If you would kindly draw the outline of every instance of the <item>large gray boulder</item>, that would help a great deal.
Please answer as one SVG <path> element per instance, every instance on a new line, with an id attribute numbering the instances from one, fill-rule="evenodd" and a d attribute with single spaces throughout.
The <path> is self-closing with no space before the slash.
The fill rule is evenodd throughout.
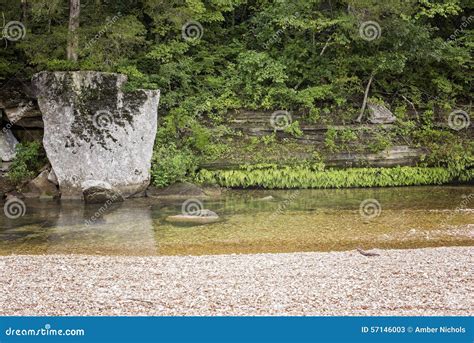
<path id="1" fill-rule="evenodd" d="M 82 198 L 82 183 L 92 180 L 107 182 L 125 197 L 144 191 L 148 186 L 150 178 L 149 172 L 153 147 L 157 126 L 157 111 L 160 94 L 158 90 L 138 90 L 131 92 L 124 92 L 122 88 L 127 80 L 125 75 L 87 71 L 80 72 L 42 72 L 34 76 L 32 81 L 35 89 L 44 123 L 44 133 L 43 144 L 48 158 L 56 175 L 63 198 Z"/>
<path id="2" fill-rule="evenodd" d="M 6 128 L 2 128 L 1 130 L 0 128 L 0 157 L 1 161 L 6 162 L 12 161 L 14 158 L 16 154 L 15 148 L 18 143 L 18 141 L 10 130 Z"/>

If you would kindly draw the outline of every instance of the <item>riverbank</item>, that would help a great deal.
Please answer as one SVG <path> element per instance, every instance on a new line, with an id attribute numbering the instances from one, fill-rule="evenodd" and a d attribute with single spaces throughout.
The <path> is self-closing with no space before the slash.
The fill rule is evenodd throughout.
<path id="1" fill-rule="evenodd" d="M 474 308 L 473 294 L 474 290 L 474 247 L 443 247 L 437 248 L 402 250 L 376 250 L 379 256 L 367 257 L 356 251 L 319 253 L 144 257 L 89 256 L 85 255 L 13 255 L 0 257 L 0 315 L 258 315 L 472 315 Z"/>

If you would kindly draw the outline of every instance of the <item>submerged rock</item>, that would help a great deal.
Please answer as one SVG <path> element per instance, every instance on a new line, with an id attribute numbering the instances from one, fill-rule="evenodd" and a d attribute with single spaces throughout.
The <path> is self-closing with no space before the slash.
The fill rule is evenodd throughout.
<path id="1" fill-rule="evenodd" d="M 149 187 L 146 192 L 146 196 L 148 197 L 160 199 L 182 199 L 195 198 L 199 199 L 210 198 L 219 198 L 222 194 L 222 188 L 213 186 L 203 186 L 203 187 L 187 182 L 179 182 L 164 188 L 158 188 L 154 186 Z"/>
<path id="2" fill-rule="evenodd" d="M 14 158 L 16 154 L 15 148 L 18 143 L 17 139 L 15 137 L 11 131 L 11 130 L 4 128 L 0 130 L 0 155 L 1 161 L 6 162 L 12 161 Z"/>
<path id="3" fill-rule="evenodd" d="M 150 182 L 149 172 L 153 147 L 157 126 L 157 111 L 160 94 L 158 90 L 139 90 L 127 93 L 123 92 L 122 88 L 127 80 L 125 75 L 87 71 L 80 72 L 42 72 L 33 76 L 33 81 L 44 122 L 44 135 L 43 144 L 48 158 L 55 172 L 63 198 L 82 198 L 83 194 L 82 184 L 86 181 L 93 180 L 107 182 L 125 197 L 144 191 Z"/>
<path id="4" fill-rule="evenodd" d="M 212 223 L 218 221 L 220 217 L 216 213 L 212 211 L 207 209 L 202 209 L 204 210 L 200 210 L 193 214 L 182 214 L 166 217 L 166 221 L 170 222 L 179 223 L 186 223 L 203 224 Z"/>
<path id="5" fill-rule="evenodd" d="M 113 203 L 122 202 L 124 199 L 122 195 L 119 190 L 113 187 L 107 182 L 93 180 L 91 181 L 87 181 L 82 184 L 83 194 L 85 202 L 90 204 Z"/>
<path id="6" fill-rule="evenodd" d="M 207 195 L 202 188 L 198 186 L 191 183 L 185 182 L 179 182 L 164 188 L 158 188 L 154 186 L 151 186 L 147 189 L 146 194 L 148 197 L 157 198 L 188 198 L 192 197 L 195 198 L 206 197 Z"/>
<path id="7" fill-rule="evenodd" d="M 392 123 L 396 121 L 396 117 L 393 114 L 389 109 L 382 105 L 376 104 L 368 104 L 369 114 L 369 122 L 373 124 L 388 124 Z"/>

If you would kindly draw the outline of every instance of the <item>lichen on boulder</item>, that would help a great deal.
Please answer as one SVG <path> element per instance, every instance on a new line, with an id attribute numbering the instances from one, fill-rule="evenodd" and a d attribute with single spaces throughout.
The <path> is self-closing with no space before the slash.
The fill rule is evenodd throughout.
<path id="1" fill-rule="evenodd" d="M 103 181 L 108 183 L 126 197 L 144 191 L 150 182 L 149 172 L 153 147 L 157 126 L 157 111 L 160 94 L 159 90 L 137 90 L 126 94 L 122 89 L 127 80 L 125 75 L 88 71 L 79 72 L 42 72 L 35 75 L 32 80 L 44 122 L 44 133 L 43 144 L 48 158 L 56 175 L 63 198 L 83 198 L 81 184 L 90 180 Z"/>

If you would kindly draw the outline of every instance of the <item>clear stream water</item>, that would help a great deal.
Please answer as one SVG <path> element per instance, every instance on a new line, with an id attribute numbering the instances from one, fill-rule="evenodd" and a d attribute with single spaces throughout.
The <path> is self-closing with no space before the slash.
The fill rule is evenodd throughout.
<path id="1" fill-rule="evenodd" d="M 439 187 L 420 187 L 330 190 L 295 190 L 281 191 L 259 190 L 235 190 L 226 192 L 221 198 L 203 201 L 204 207 L 217 213 L 220 217 L 219 222 L 202 225 L 177 225 L 166 221 L 167 216 L 181 213 L 181 206 L 184 200 L 166 201 L 148 198 L 132 199 L 108 208 L 92 225 L 86 223 L 101 207 L 85 205 L 80 202 L 64 202 L 49 200 L 26 200 L 26 214 L 18 219 L 10 219 L 2 214 L 0 218 L 0 254 L 87 254 L 110 255 L 186 255 L 349 250 L 359 247 L 364 249 L 379 248 L 407 248 L 464 245 L 474 246 L 474 186 L 443 186 Z M 372 219 L 362 216 L 359 210 L 361 202 L 366 199 L 376 199 L 380 204 L 380 214 Z M 264 201 L 260 199 L 270 195 L 275 198 L 271 201 Z"/>

